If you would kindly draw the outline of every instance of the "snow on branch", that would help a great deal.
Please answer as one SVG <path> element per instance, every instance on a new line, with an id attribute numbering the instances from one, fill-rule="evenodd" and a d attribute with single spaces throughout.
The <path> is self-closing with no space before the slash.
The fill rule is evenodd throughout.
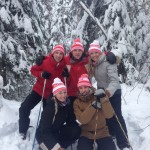
<path id="1" fill-rule="evenodd" d="M 0 109 L 1 109 L 3 105 L 2 102 L 2 95 L 3 83 L 3 78 L 4 77 L 0 76 Z"/>
<path id="2" fill-rule="evenodd" d="M 97 18 L 94 16 L 90 10 L 90 9 L 87 8 L 87 7 L 83 2 L 79 1 L 79 2 L 82 7 L 87 13 L 96 23 L 101 30 L 104 34 L 106 38 L 107 39 L 108 39 L 107 35 L 104 29 Z"/>

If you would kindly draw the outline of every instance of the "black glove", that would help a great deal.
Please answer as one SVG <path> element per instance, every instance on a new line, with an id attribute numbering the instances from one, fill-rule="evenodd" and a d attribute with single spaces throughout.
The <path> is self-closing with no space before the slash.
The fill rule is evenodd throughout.
<path id="1" fill-rule="evenodd" d="M 64 77 L 69 77 L 69 73 L 67 68 L 64 68 L 64 72 L 63 70 L 62 75 Z"/>
<path id="2" fill-rule="evenodd" d="M 111 64 L 115 64 L 116 62 L 116 57 L 112 52 L 108 52 L 106 56 L 106 60 Z"/>
<path id="3" fill-rule="evenodd" d="M 46 79 L 50 79 L 51 73 L 50 73 L 46 71 L 42 72 L 42 77 Z"/>
<path id="4" fill-rule="evenodd" d="M 43 62 L 43 61 L 45 58 L 45 56 L 38 56 L 35 61 L 36 65 L 40 66 Z"/>
<path id="5" fill-rule="evenodd" d="M 101 103 L 96 100 L 92 102 L 92 106 L 96 109 L 101 109 Z"/>
<path id="6" fill-rule="evenodd" d="M 100 99 L 106 96 L 105 91 L 103 89 L 100 89 L 96 90 L 94 94 L 96 97 L 98 102 L 100 102 Z"/>

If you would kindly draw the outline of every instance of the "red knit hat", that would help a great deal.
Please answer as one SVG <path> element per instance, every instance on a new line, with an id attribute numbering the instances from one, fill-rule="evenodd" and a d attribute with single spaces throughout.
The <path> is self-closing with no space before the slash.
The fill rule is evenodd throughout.
<path id="1" fill-rule="evenodd" d="M 89 80 L 88 74 L 82 74 L 78 81 L 77 87 L 78 85 L 78 87 L 82 86 L 86 86 L 91 87 L 92 86 Z"/>
<path id="2" fill-rule="evenodd" d="M 73 45 L 71 47 L 71 52 L 76 49 L 79 49 L 83 51 L 84 53 L 84 48 L 82 43 L 81 43 L 79 38 L 76 38 L 74 41 Z"/>
<path id="3" fill-rule="evenodd" d="M 65 53 L 65 51 L 63 45 L 57 45 L 53 48 L 52 53 L 52 54 L 56 51 L 61 51 L 64 55 Z"/>
<path id="4" fill-rule="evenodd" d="M 63 90 L 66 90 L 67 92 L 67 89 L 63 82 L 58 78 L 55 78 L 53 84 L 52 83 L 53 91 L 52 92 L 54 96 L 59 92 Z"/>
<path id="5" fill-rule="evenodd" d="M 94 39 L 93 43 L 90 44 L 90 47 L 88 51 L 90 55 L 92 52 L 97 52 L 101 54 L 102 53 L 100 47 L 99 42 L 95 40 Z"/>

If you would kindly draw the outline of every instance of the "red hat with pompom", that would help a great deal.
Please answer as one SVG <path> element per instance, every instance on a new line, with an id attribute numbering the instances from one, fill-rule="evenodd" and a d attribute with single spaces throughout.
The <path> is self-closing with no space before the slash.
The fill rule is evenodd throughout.
<path id="1" fill-rule="evenodd" d="M 82 43 L 81 43 L 79 38 L 76 38 L 74 41 L 74 42 L 71 47 L 71 52 L 76 49 L 79 49 L 83 51 L 84 53 L 84 48 Z"/>
<path id="2" fill-rule="evenodd" d="M 59 92 L 63 90 L 66 90 L 67 92 L 67 89 L 63 82 L 58 78 L 55 78 L 53 84 L 52 83 L 53 91 L 52 92 L 54 96 Z"/>
<path id="3" fill-rule="evenodd" d="M 53 55 L 55 51 L 60 51 L 64 54 L 65 54 L 65 50 L 63 46 L 64 45 L 57 45 L 53 48 L 52 53 Z"/>
<path id="4" fill-rule="evenodd" d="M 82 86 L 86 86 L 91 87 L 92 86 L 88 76 L 88 74 L 82 74 L 78 81 L 77 87 L 78 85 L 78 87 Z"/>
<path id="5" fill-rule="evenodd" d="M 93 52 L 97 52 L 101 54 L 102 53 L 100 48 L 99 41 L 95 40 L 94 40 L 92 44 L 91 42 L 88 52 L 90 54 Z"/>

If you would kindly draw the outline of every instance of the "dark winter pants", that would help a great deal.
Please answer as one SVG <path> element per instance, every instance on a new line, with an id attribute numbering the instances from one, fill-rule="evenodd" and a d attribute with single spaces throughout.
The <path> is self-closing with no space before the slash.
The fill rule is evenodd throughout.
<path id="1" fill-rule="evenodd" d="M 81 131 L 80 127 L 76 125 L 75 126 L 71 126 L 67 125 L 69 126 L 65 126 L 60 130 L 59 139 L 60 140 L 58 140 L 60 144 L 63 148 L 66 148 L 73 143 L 79 138 Z"/>
<path id="2" fill-rule="evenodd" d="M 121 128 L 115 116 L 114 117 L 108 120 L 107 121 L 108 126 L 110 134 L 115 136 L 116 138 L 118 147 L 121 148 L 129 147 L 129 145 L 122 130 L 121 129 Z M 125 132 L 125 133 L 127 137 L 127 130 L 126 125 L 124 119 L 122 115 L 121 106 L 121 90 L 117 90 L 114 95 L 110 98 L 110 102 L 115 112 L 117 117 L 118 117 L 119 121 L 120 122 L 122 127 Z"/>
<path id="3" fill-rule="evenodd" d="M 97 150 L 116 150 L 115 144 L 114 143 L 111 137 L 104 137 L 106 138 L 101 138 L 96 140 L 97 146 L 98 147 Z M 87 138 L 82 136 L 82 137 L 79 138 L 78 143 L 77 150 L 93 150 L 93 148 L 94 140 L 90 139 Z"/>
<path id="4" fill-rule="evenodd" d="M 51 148 L 51 145 L 57 142 L 58 143 L 60 144 L 62 148 L 66 148 L 73 143 L 79 138 L 81 131 L 80 127 L 77 125 L 66 125 L 62 126 L 59 130 L 58 128 L 57 132 L 52 132 L 51 134 L 47 134 L 44 136 L 40 135 L 43 133 L 39 132 L 36 132 L 36 138 L 40 146 L 40 143 L 44 143 L 45 147 L 46 145 L 48 150 L 52 149 Z M 54 140 L 53 140 L 55 137 L 56 141 L 54 143 Z M 52 137 L 53 136 L 53 139 Z"/>
<path id="5" fill-rule="evenodd" d="M 20 108 L 19 109 L 19 133 L 22 133 L 26 135 L 28 128 L 29 128 L 30 120 L 29 118 L 31 110 L 41 101 L 42 97 L 39 95 L 34 91 L 32 91 L 26 98 L 24 102 L 22 103 Z M 43 99 L 43 108 L 45 107 L 46 103 L 46 99 Z"/>

